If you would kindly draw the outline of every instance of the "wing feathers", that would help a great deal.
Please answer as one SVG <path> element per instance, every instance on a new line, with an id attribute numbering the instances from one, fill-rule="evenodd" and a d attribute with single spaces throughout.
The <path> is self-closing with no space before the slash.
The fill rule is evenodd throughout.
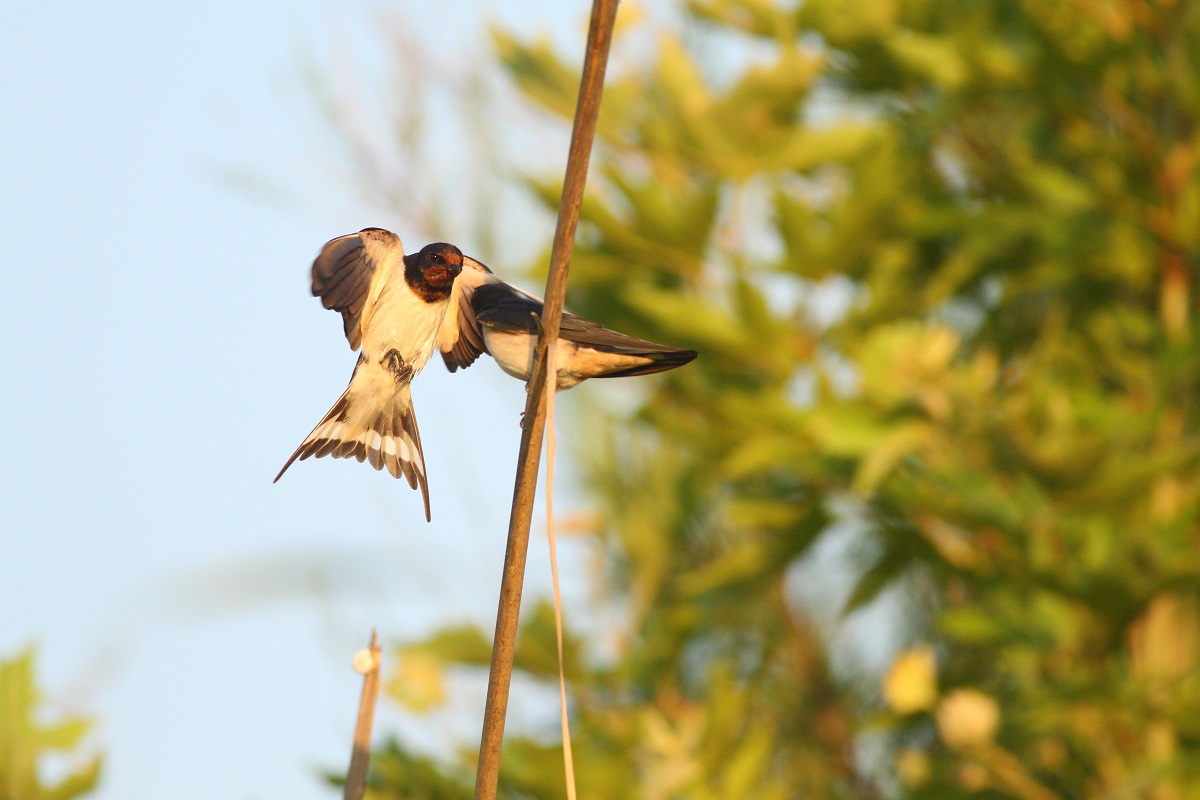
<path id="1" fill-rule="evenodd" d="M 348 308 L 354 305 L 358 298 L 364 297 L 369 287 L 371 275 L 366 269 L 356 271 L 347 271 L 344 277 L 329 286 L 321 296 L 323 305 L 327 308 Z"/>
<path id="2" fill-rule="evenodd" d="M 592 377 L 604 378 L 637 376 L 658 373 L 679 367 L 689 363 L 697 357 L 698 353 L 694 350 L 671 349 L 666 351 L 654 352 L 644 351 L 640 354 L 650 359 L 649 363 L 615 371 L 601 373 Z"/>
<path id="3" fill-rule="evenodd" d="M 487 266 L 472 258 L 463 256 L 463 269 L 454 285 L 447 315 L 442 324 L 437 345 L 447 367 L 451 372 L 470 366 L 487 350 L 476 320 L 473 300 L 476 290 L 482 286 L 496 284 L 505 285 L 490 270 Z"/>
<path id="4" fill-rule="evenodd" d="M 483 352 L 502 359 L 512 359 L 513 353 L 498 354 L 489 350 L 485 328 L 490 336 L 494 332 L 535 335 L 540 331 L 541 299 L 502 281 L 480 262 L 464 256 L 464 268 L 454 287 L 450 310 L 439 335 L 438 346 L 448 369 L 452 371 L 471 365 Z M 560 325 L 559 344 L 570 343 L 594 354 L 559 364 L 560 384 L 566 387 L 588 377 L 612 377 L 646 374 L 663 371 L 688 363 L 696 357 L 696 352 L 658 344 L 613 331 L 599 324 L 565 312 Z M 501 364 L 507 373 L 520 376 L 524 373 L 517 362 Z M 605 353 L 626 358 L 608 359 L 594 357 Z M 562 383 L 564 374 L 575 377 L 566 383 Z M 631 366 L 630 357 L 641 361 Z"/>
<path id="5" fill-rule="evenodd" d="M 312 294 L 321 298 L 324 307 L 335 310 L 342 314 L 346 336 L 352 348 L 357 349 L 361 341 L 360 325 L 375 277 L 395 259 L 404 257 L 400 238 L 391 232 L 375 228 L 369 228 L 357 233 L 335 238 L 325 244 L 312 266 Z"/>
<path id="6" fill-rule="evenodd" d="M 476 319 L 480 324 L 498 331 L 537 334 L 543 304 L 521 294 L 506 291 L 507 286 L 484 286 L 475 293 Z M 564 312 L 558 338 L 604 352 L 649 356 L 656 353 L 692 353 L 685 363 L 695 357 L 695 353 L 633 337 L 607 328 L 593 321 Z"/>

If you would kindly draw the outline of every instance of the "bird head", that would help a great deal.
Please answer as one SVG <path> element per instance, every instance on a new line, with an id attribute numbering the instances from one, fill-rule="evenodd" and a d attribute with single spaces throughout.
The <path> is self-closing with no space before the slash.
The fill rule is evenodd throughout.
<path id="1" fill-rule="evenodd" d="M 426 246 L 419 251 L 414 258 L 416 267 L 424 283 L 435 289 L 449 287 L 461 272 L 463 267 L 463 255 L 459 249 L 453 245 L 445 243 L 434 243 Z"/>

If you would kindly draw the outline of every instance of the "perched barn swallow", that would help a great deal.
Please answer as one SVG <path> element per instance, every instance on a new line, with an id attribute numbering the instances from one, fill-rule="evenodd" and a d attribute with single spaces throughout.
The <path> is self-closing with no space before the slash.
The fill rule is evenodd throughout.
<path id="1" fill-rule="evenodd" d="M 411 488 L 421 487 L 427 521 L 431 515 L 421 443 L 410 392 L 410 381 L 421 371 L 432 354 L 451 299 L 453 287 L 465 261 L 459 249 L 447 243 L 429 244 L 414 255 L 404 255 L 400 238 L 384 229 L 368 228 L 360 232 L 336 238 L 325 244 L 312 266 L 312 292 L 325 307 L 342 313 L 347 341 L 360 354 L 347 389 L 281 469 L 276 482 L 294 461 L 312 456 L 354 457 L 398 478 L 403 474 Z"/>
<path id="2" fill-rule="evenodd" d="M 532 370 L 543 305 L 542 300 L 502 281 L 486 265 L 464 255 L 462 273 L 453 286 L 450 307 L 438 337 L 438 347 L 450 372 L 469 366 L 483 353 L 490 354 L 505 373 L 527 381 Z M 665 371 L 691 362 L 697 355 L 697 351 L 664 346 L 622 334 L 564 311 L 557 343 L 557 389 L 567 389 L 588 378 L 642 375 Z"/>

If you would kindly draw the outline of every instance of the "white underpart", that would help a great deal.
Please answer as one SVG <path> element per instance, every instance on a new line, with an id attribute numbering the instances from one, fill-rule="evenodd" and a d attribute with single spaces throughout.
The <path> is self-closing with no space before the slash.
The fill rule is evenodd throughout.
<path id="1" fill-rule="evenodd" d="M 409 383 L 397 385 L 394 374 L 380 364 L 390 350 L 396 350 L 415 377 L 424 367 L 433 353 L 439 330 L 446 313 L 449 299 L 429 304 L 412 292 L 404 279 L 403 257 L 389 255 L 389 262 L 374 279 L 363 314 L 361 348 L 365 363 L 359 365 L 349 388 L 348 418 L 342 423 L 331 421 L 325 438 L 361 441 L 370 449 L 415 465 L 420 473 L 424 473 L 424 465 L 415 442 L 408 435 L 386 436 L 372 429 L 381 410 L 391 405 L 395 408 L 411 408 Z"/>
<path id="2" fill-rule="evenodd" d="M 413 377 L 422 370 L 432 354 L 439 330 L 446 315 L 449 298 L 429 304 L 411 291 L 404 279 L 404 263 L 399 258 L 391 266 L 376 300 L 369 308 L 364 309 L 361 351 L 368 361 L 377 362 L 393 349 L 398 351 L 406 364 L 413 369 Z"/>

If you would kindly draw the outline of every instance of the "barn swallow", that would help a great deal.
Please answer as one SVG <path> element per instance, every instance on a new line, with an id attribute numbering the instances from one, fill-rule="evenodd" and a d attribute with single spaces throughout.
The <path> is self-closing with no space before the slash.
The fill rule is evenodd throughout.
<path id="1" fill-rule="evenodd" d="M 325 244 L 312 266 L 312 294 L 321 298 L 323 306 L 341 313 L 349 346 L 361 352 L 347 389 L 285 464 L 275 481 L 298 459 L 327 456 L 365 460 L 377 469 L 387 469 L 396 479 L 403 475 L 412 489 L 421 488 L 426 518 L 430 519 L 429 498 L 421 443 L 410 392 L 410 383 L 431 357 L 465 258 L 455 246 L 443 243 L 429 244 L 414 255 L 404 255 L 401 241 L 394 233 L 378 228 L 367 228 L 358 233 L 334 238 Z"/>
<path id="2" fill-rule="evenodd" d="M 453 286 L 449 310 L 438 337 L 438 348 L 448 369 L 452 372 L 470 365 L 483 353 L 490 354 L 506 374 L 527 381 L 532 370 L 543 305 L 542 300 L 501 280 L 483 263 L 464 255 L 462 273 Z M 567 389 L 589 378 L 643 375 L 669 370 L 691 362 L 697 355 L 696 351 L 665 346 L 625 335 L 564 311 L 556 347 L 557 389 Z"/>

